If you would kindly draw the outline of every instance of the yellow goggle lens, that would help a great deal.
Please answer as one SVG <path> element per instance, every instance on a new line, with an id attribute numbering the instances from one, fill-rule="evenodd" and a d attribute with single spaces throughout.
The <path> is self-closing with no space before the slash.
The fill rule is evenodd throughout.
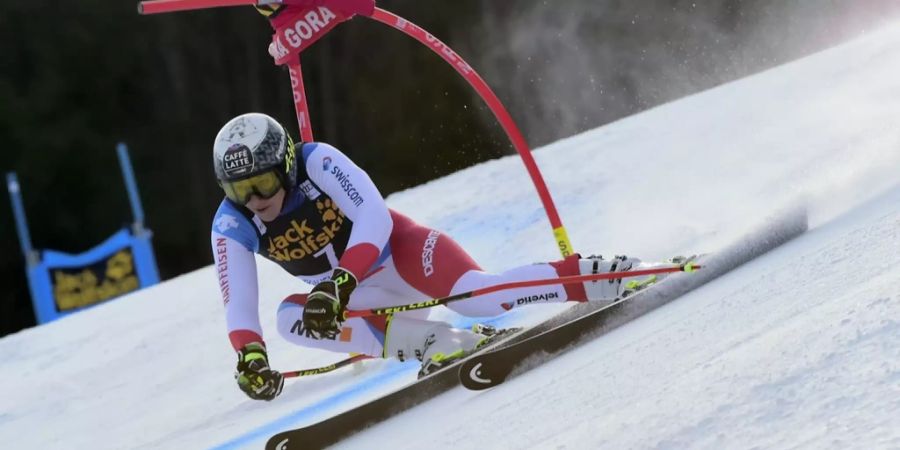
<path id="1" fill-rule="evenodd" d="M 247 178 L 235 181 L 222 181 L 222 187 L 227 197 L 231 200 L 242 205 L 246 204 L 250 200 L 251 196 L 256 195 L 261 198 L 266 199 L 270 198 L 275 195 L 282 186 L 281 181 L 277 174 L 273 170 Z"/>

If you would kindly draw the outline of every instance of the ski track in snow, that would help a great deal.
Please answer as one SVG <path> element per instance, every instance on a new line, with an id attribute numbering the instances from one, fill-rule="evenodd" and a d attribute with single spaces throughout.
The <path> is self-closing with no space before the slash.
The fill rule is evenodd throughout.
<path id="1" fill-rule="evenodd" d="M 372 448 L 375 442 L 397 448 L 651 448 L 900 449 L 900 225 L 900 76 L 900 27 L 895 26 L 775 69 L 689 97 L 552 144 L 535 153 L 576 249 L 586 253 L 625 254 L 651 259 L 719 249 L 780 207 L 802 200 L 811 207 L 814 228 L 801 237 L 686 296 L 492 390 L 477 393 L 458 388 L 340 443 L 337 448 Z M 0 447 L 15 448 L 261 448 L 267 437 L 280 429 L 308 424 L 373 399 L 415 379 L 416 365 L 374 360 L 327 375 L 287 381 L 282 397 L 273 402 L 252 402 L 241 395 L 233 381 L 234 356 L 228 344 L 213 267 L 206 267 L 86 312 L 0 339 L 0 421 Z M 527 262 L 558 259 L 544 214 L 519 159 L 510 157 L 488 162 L 390 197 L 389 205 L 453 236 L 488 270 L 500 271 Z M 281 298 L 307 288 L 261 259 L 261 315 L 274 367 L 286 370 L 329 364 L 343 356 L 291 346 L 274 335 L 274 313 Z M 524 308 L 497 320 L 498 325 L 533 322 L 562 306 Z M 473 322 L 443 309 L 433 315 L 462 325 Z"/>

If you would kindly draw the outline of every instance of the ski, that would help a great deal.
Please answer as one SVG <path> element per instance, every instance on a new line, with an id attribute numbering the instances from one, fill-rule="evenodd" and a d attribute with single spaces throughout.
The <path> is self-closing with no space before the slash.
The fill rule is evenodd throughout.
<path id="1" fill-rule="evenodd" d="M 645 296 L 653 289 L 664 289 L 667 279 L 656 285 L 652 285 L 631 294 L 606 306 L 575 318 L 554 327 L 531 334 L 527 337 L 511 340 L 466 358 L 459 367 L 458 372 L 460 383 L 469 390 L 484 390 L 503 383 L 516 367 L 532 356 L 543 355 L 542 362 L 566 347 L 577 345 L 582 337 L 602 327 L 606 324 L 630 302 Z"/>
<path id="2" fill-rule="evenodd" d="M 807 229 L 806 214 L 790 214 L 780 219 L 778 227 L 769 228 L 757 233 L 756 237 L 743 240 L 722 251 L 699 258 L 704 270 L 692 275 L 674 274 L 658 283 L 609 305 L 521 339 L 510 341 L 474 355 L 464 360 L 458 370 L 459 381 L 466 388 L 472 390 L 485 390 L 501 384 L 514 373 L 522 373 L 582 343 L 600 336 L 697 288 L 795 237 Z M 748 246 L 747 242 L 760 242 L 766 245 Z"/>
<path id="3" fill-rule="evenodd" d="M 456 370 L 465 358 L 435 372 L 425 376 L 402 388 L 375 400 L 312 425 L 279 433 L 270 438 L 266 445 L 266 450 L 316 449 L 325 448 L 358 431 L 393 416 L 458 385 Z M 474 351 L 467 358 L 501 345 L 538 334 L 545 329 L 545 321 L 533 327 L 523 329 L 505 336 Z"/>
<path id="4" fill-rule="evenodd" d="M 579 342 L 587 335 L 595 336 L 642 315 L 683 295 L 783 244 L 807 230 L 807 219 L 805 209 L 780 214 L 737 242 L 702 259 L 703 269 L 691 274 L 675 274 L 660 282 L 636 293 L 622 301 L 608 305 L 585 303 L 576 305 L 541 323 L 478 350 L 466 358 L 373 401 L 316 423 L 278 433 L 270 438 L 265 447 L 269 450 L 314 449 L 327 447 L 369 427 L 411 408 L 467 381 L 462 381 L 465 366 L 471 371 L 473 361 L 482 361 L 479 378 L 494 380 L 491 367 L 498 367 L 506 372 L 505 379 L 524 370 L 523 364 L 536 356 L 553 354 Z"/>

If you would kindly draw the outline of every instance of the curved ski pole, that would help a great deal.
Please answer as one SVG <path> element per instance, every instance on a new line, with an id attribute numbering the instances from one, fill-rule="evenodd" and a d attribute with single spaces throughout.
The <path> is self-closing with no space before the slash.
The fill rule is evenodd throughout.
<path id="1" fill-rule="evenodd" d="M 332 372 L 333 371 L 356 362 L 369 359 L 373 359 L 373 357 L 365 354 L 352 354 L 351 357 L 336 363 L 330 365 L 314 368 L 286 372 L 282 372 L 283 378 L 292 378 L 316 375 Z"/>
<path id="2" fill-rule="evenodd" d="M 369 18 L 389 26 L 416 40 L 437 54 L 464 78 L 488 106 L 516 149 L 530 177 L 550 223 L 559 251 L 564 258 L 574 254 L 574 250 L 542 174 L 537 165 L 526 140 L 507 109 L 482 77 L 457 53 L 446 44 L 419 26 L 389 11 L 376 7 L 373 15 Z"/>
<path id="3" fill-rule="evenodd" d="M 664 267 L 623 272 L 612 272 L 523 281 L 504 283 L 486 287 L 445 297 L 427 300 L 417 303 L 364 310 L 349 310 L 344 312 L 344 318 L 382 316 L 399 312 L 429 308 L 453 302 L 500 291 L 518 288 L 562 284 L 571 284 L 589 281 L 606 280 L 676 272 L 692 272 L 703 267 L 691 261 L 683 264 Z"/>
<path id="4" fill-rule="evenodd" d="M 523 135 L 501 101 L 477 72 L 451 48 L 422 28 L 406 19 L 383 9 L 375 7 L 373 13 L 369 18 L 398 30 L 426 46 L 452 66 L 470 85 L 485 102 L 496 118 L 520 156 L 530 177 L 549 220 L 557 247 L 564 258 L 575 253 L 566 229 L 562 223 L 552 197 Z M 314 2 L 310 0 L 144 0 L 138 3 L 138 13 L 143 14 L 152 14 L 232 6 L 256 6 L 276 4 L 309 6 L 324 1 Z M 302 76 L 297 62 L 288 61 L 301 133 L 304 139 L 312 140 L 302 83 Z M 285 64 L 276 58 L 276 64 Z M 346 19 L 353 18 L 352 13 Z"/>

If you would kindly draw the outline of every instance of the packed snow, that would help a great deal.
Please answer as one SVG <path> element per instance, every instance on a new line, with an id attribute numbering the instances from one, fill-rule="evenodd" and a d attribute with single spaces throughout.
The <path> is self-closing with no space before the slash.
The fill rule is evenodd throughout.
<path id="1" fill-rule="evenodd" d="M 547 146 L 534 152 L 576 249 L 583 253 L 626 254 L 650 260 L 723 248 L 786 204 L 803 201 L 811 212 L 812 230 L 793 241 L 684 297 L 489 391 L 472 392 L 457 388 L 341 442 L 337 448 L 652 448 L 900 448 L 900 113 L 900 26 L 894 26 L 775 69 L 686 98 Z M 272 433 L 318 421 L 414 381 L 417 364 L 377 360 L 329 374 L 287 381 L 283 394 L 273 402 L 253 402 L 238 390 L 233 379 L 235 356 L 229 345 L 213 267 L 209 266 L 59 321 L 0 338 L 0 447 L 12 449 L 261 448 Z M 388 197 L 389 206 L 455 237 L 488 271 L 559 258 L 547 220 L 519 159 L 511 155 Z M 273 365 L 285 371 L 324 365 L 347 357 L 288 345 L 273 332 L 276 306 L 286 294 L 309 289 L 261 259 L 262 315 Z M 502 325 L 535 321 L 565 306 L 535 306 L 493 321 Z M 432 315 L 460 324 L 472 322 L 441 309 Z"/>

